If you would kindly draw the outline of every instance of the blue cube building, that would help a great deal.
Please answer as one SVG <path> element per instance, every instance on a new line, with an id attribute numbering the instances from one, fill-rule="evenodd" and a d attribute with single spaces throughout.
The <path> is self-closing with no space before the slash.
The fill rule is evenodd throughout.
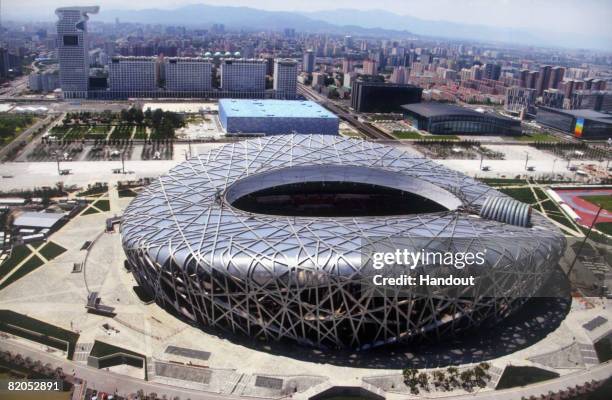
<path id="1" fill-rule="evenodd" d="M 339 127 L 339 118 L 315 102 L 294 100 L 254 100 L 232 99 L 220 99 L 219 104 L 219 118 L 223 127 L 228 134 L 260 134 L 271 135 L 296 133 L 301 134 L 318 134 L 337 135 Z"/>

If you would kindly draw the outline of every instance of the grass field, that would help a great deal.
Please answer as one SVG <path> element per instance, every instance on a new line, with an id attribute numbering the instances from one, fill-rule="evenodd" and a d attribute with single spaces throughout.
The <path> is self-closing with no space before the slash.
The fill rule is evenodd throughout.
<path id="1" fill-rule="evenodd" d="M 31 252 L 27 246 L 23 245 L 14 247 L 10 257 L 3 262 L 0 266 L 0 280 L 10 273 L 13 269 L 27 257 Z"/>
<path id="2" fill-rule="evenodd" d="M 32 256 L 5 280 L 4 280 L 0 286 L 0 291 L 29 273 L 35 270 L 45 263 L 37 256 Z"/>
<path id="3" fill-rule="evenodd" d="M 39 251 L 42 256 L 46 259 L 48 260 L 52 260 L 66 251 L 66 249 L 53 242 L 47 242 Z"/>
<path id="4" fill-rule="evenodd" d="M 109 200 L 101 199 L 102 200 L 98 200 L 92 204 L 92 205 L 102 211 L 107 212 L 105 211 L 110 211 L 110 204 Z"/>
<path id="5" fill-rule="evenodd" d="M 603 222 L 599 223 L 596 223 L 595 226 L 596 229 L 608 235 L 611 235 L 612 237 L 612 222 Z"/>
<path id="6" fill-rule="evenodd" d="M 527 187 L 523 188 L 516 188 L 506 189 L 502 188 L 498 190 L 506 194 L 515 199 L 528 204 L 532 204 L 537 201 L 533 193 L 530 188 Z"/>
<path id="7" fill-rule="evenodd" d="M 393 131 L 392 134 L 398 139 L 422 139 L 424 136 L 414 131 Z"/>
<path id="8" fill-rule="evenodd" d="M 496 390 L 506 389 L 520 386 L 524 386 L 535 383 L 559 377 L 559 374 L 538 368 L 526 366 L 508 366 L 504 371 L 496 388 Z"/>
<path id="9" fill-rule="evenodd" d="M 68 344 L 68 358 L 71 359 L 79 336 L 79 334 L 12 311 L 10 310 L 0 310 L 0 330 L 62 350 L 66 350 L 66 341 Z M 13 328 L 18 327 L 25 330 Z M 29 332 L 28 331 L 36 332 L 37 334 Z"/>
<path id="10" fill-rule="evenodd" d="M 586 196 L 580 197 L 583 199 L 599 207 L 602 207 L 609 212 L 612 212 L 612 196 L 606 195 L 595 195 L 591 196 Z"/>
<path id="11" fill-rule="evenodd" d="M 539 133 L 535 134 L 529 135 L 524 135 L 516 137 L 508 137 L 508 139 L 515 139 L 520 141 L 533 142 L 558 142 L 559 140 L 557 137 L 549 134 L 543 133 Z"/>

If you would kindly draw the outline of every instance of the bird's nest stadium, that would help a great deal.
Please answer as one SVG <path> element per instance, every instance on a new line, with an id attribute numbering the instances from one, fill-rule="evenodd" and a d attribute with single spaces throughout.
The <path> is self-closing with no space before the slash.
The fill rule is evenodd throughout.
<path id="1" fill-rule="evenodd" d="M 509 315 L 545 284 L 565 248 L 564 238 L 555 226 L 528 207 L 477 181 L 427 159 L 412 156 L 393 147 L 365 141 L 322 135 L 286 135 L 264 137 L 226 145 L 181 163 L 155 181 L 134 199 L 123 214 L 121 228 L 123 246 L 138 285 L 155 296 L 156 302 L 201 326 L 219 327 L 236 333 L 273 340 L 287 339 L 322 348 L 363 348 L 426 337 L 435 339 Z M 372 296 L 374 288 L 361 285 L 365 272 L 364 249 L 374 241 L 395 238 L 490 238 L 484 274 L 470 297 L 459 296 L 452 287 L 439 287 L 397 295 Z"/>

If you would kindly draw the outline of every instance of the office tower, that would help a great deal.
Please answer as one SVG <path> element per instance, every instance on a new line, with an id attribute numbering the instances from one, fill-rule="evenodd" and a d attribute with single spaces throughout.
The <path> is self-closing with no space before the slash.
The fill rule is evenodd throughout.
<path id="1" fill-rule="evenodd" d="M 527 113 L 533 113 L 536 99 L 536 93 L 535 89 L 526 88 L 516 86 L 507 88 L 504 109 L 509 112 L 516 113 L 521 113 L 523 110 Z"/>
<path id="2" fill-rule="evenodd" d="M 316 86 L 323 86 L 325 83 L 326 74 L 322 73 L 313 73 L 312 76 L 312 81 L 311 86 L 315 87 Z"/>
<path id="3" fill-rule="evenodd" d="M 353 71 L 353 60 L 344 58 L 342 62 L 342 70 L 343 74 L 345 74 Z"/>
<path id="4" fill-rule="evenodd" d="M 303 58 L 303 64 L 302 68 L 303 72 L 310 73 L 314 72 L 315 60 L 315 55 L 313 51 L 309 50 L 304 53 Z"/>
<path id="5" fill-rule="evenodd" d="M 391 83 L 402 84 L 404 84 L 408 83 L 409 77 L 410 69 L 401 66 L 394 68 L 390 80 Z"/>
<path id="6" fill-rule="evenodd" d="M 120 56 L 112 58 L 109 67 L 109 85 L 110 91 L 115 93 L 119 96 L 137 97 L 157 91 L 160 72 L 155 58 L 151 57 L 123 57 Z"/>
<path id="7" fill-rule="evenodd" d="M 28 85 L 31 91 L 35 92 L 39 92 L 46 93 L 51 92 L 59 87 L 59 76 L 57 72 L 49 71 L 40 72 L 32 73 L 28 76 Z"/>
<path id="8" fill-rule="evenodd" d="M 527 76 L 526 84 L 525 86 L 526 88 L 537 89 L 537 83 L 538 85 L 539 77 L 539 72 L 537 71 L 530 71 Z M 536 94 L 537 92 L 537 90 L 536 89 Z"/>
<path id="9" fill-rule="evenodd" d="M 553 89 L 557 89 L 560 82 L 562 82 L 565 72 L 565 68 L 557 66 L 557 67 L 552 68 L 551 71 L 549 78 L 549 82 L 547 84 L 547 88 Z"/>
<path id="10" fill-rule="evenodd" d="M 547 107 L 558 108 L 563 108 L 564 97 L 564 93 L 557 89 L 545 89 L 542 95 L 542 105 Z"/>
<path id="11" fill-rule="evenodd" d="M 378 63 L 374 60 L 370 59 L 367 59 L 363 61 L 363 74 L 368 75 L 376 75 L 378 71 L 377 64 Z"/>
<path id="12" fill-rule="evenodd" d="M 459 77 L 461 81 L 466 81 L 471 79 L 472 72 L 470 69 L 464 68 L 459 72 Z"/>
<path id="13" fill-rule="evenodd" d="M 430 64 L 432 60 L 432 55 L 430 54 L 421 54 L 420 57 L 420 62 L 424 65 Z"/>
<path id="14" fill-rule="evenodd" d="M 568 104 L 570 109 L 589 109 L 604 112 L 612 112 L 612 92 L 606 91 L 576 90 L 573 94 Z"/>
<path id="15" fill-rule="evenodd" d="M 530 71 L 527 69 L 521 69 L 519 73 L 519 86 L 524 88 L 528 88 L 529 86 L 527 85 Z"/>
<path id="16" fill-rule="evenodd" d="M 353 40 L 352 36 L 348 35 L 344 37 L 344 46 L 348 49 L 352 49 L 353 47 Z"/>
<path id="17" fill-rule="evenodd" d="M 351 106 L 355 111 L 362 112 L 401 112 L 401 105 L 420 102 L 421 99 L 422 89 L 412 85 L 402 84 L 386 83 L 376 78 L 378 77 L 364 76 L 353 81 L 351 91 Z"/>
<path id="18" fill-rule="evenodd" d="M 230 92 L 244 92 L 259 96 L 263 95 L 265 91 L 266 68 L 267 64 L 266 60 L 260 59 L 225 59 L 221 61 L 221 87 L 223 91 Z"/>
<path id="19" fill-rule="evenodd" d="M 294 60 L 286 59 L 276 59 L 274 62 L 274 75 L 273 88 L 275 91 L 277 99 L 281 99 L 292 100 L 296 98 L 297 92 L 297 64 Z"/>
<path id="20" fill-rule="evenodd" d="M 212 91 L 212 64 L 211 60 L 204 58 L 164 58 L 164 65 L 165 86 L 167 91 L 197 92 Z"/>
<path id="21" fill-rule="evenodd" d="M 483 70 L 482 79 L 495 80 L 499 80 L 501 73 L 501 66 L 497 64 L 486 63 L 485 65 L 484 63 Z"/>
<path id="22" fill-rule="evenodd" d="M 60 75 L 60 84 L 65 98 L 87 98 L 89 75 L 89 45 L 87 29 L 88 13 L 94 14 L 99 11 L 99 7 L 93 6 L 91 7 L 64 7 L 56 9 L 56 14 L 60 20 L 56 23 L 58 39 L 58 55 Z"/>
<path id="23" fill-rule="evenodd" d="M 346 88 L 351 88 L 352 84 L 352 83 L 358 76 L 358 74 L 354 72 L 350 72 L 343 75 L 343 84 L 342 86 Z"/>
<path id="24" fill-rule="evenodd" d="M 536 86 L 537 94 L 538 96 L 542 95 L 544 90 L 545 90 L 549 87 L 547 86 L 550 81 L 550 77 L 552 69 L 552 67 L 547 65 L 548 66 L 544 66 L 540 67 L 537 84 Z"/>
<path id="25" fill-rule="evenodd" d="M 478 65 L 474 65 L 471 69 L 471 79 L 474 80 L 481 80 L 483 76 L 483 69 L 482 67 Z"/>

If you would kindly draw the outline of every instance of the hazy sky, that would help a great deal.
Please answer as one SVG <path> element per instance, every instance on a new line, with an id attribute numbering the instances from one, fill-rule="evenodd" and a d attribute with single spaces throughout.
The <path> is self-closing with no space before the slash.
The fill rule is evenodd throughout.
<path id="1" fill-rule="evenodd" d="M 270 10 L 299 11 L 310 11 L 341 8 L 368 9 L 384 9 L 398 14 L 409 15 L 426 19 L 519 28 L 530 30 L 579 33 L 612 37 L 612 0 L 375 0 L 204 0 L 38 0 L 3 0 L 2 4 L 2 17 L 8 19 L 18 17 L 22 20 L 29 15 L 38 19 L 46 8 L 53 17 L 52 10 L 59 6 L 86 5 L 101 5 L 101 10 L 110 9 L 175 8 L 182 5 L 198 3 L 245 6 Z"/>

